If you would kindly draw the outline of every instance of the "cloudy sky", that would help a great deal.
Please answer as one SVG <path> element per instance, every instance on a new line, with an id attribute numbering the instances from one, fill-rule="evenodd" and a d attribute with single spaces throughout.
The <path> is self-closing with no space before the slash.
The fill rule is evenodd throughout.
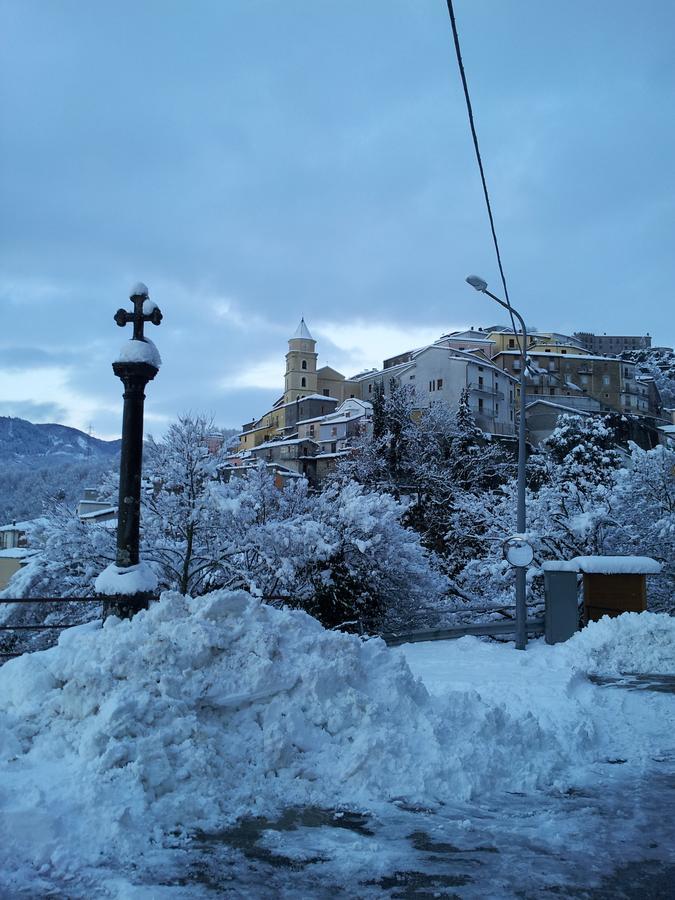
<path id="1" fill-rule="evenodd" d="M 120 433 L 121 387 L 109 365 L 125 336 L 111 318 L 138 279 L 147 283 L 165 318 L 160 328 L 148 326 L 165 362 L 147 393 L 147 430 L 158 434 L 178 412 L 206 411 L 222 426 L 235 426 L 260 413 L 282 392 L 286 340 L 303 314 L 319 343 L 320 360 L 350 374 L 455 327 L 502 322 L 499 308 L 464 284 L 465 274 L 478 271 L 498 290 L 497 274 L 444 0 L 70 0 L 0 0 L 0 414 L 74 425 L 108 438 Z M 543 3 L 539 0 L 456 0 L 456 14 L 512 301 L 538 329 L 652 334 L 656 343 L 673 346 L 675 170 L 675 5 L 668 0 Z"/>

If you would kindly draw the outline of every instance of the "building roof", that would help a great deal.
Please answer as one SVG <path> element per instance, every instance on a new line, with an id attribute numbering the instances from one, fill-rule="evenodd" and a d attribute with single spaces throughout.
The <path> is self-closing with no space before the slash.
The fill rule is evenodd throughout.
<path id="1" fill-rule="evenodd" d="M 35 519 L 15 522 L 0 526 L 0 532 L 4 532 L 19 531 L 24 532 L 47 521 L 43 516 Z"/>
<path id="2" fill-rule="evenodd" d="M 492 344 L 496 343 L 487 333 L 470 329 L 462 331 L 456 331 L 442 335 L 436 343 L 446 340 L 460 340 L 480 342 Z"/>
<path id="3" fill-rule="evenodd" d="M 307 327 L 303 317 L 300 322 L 296 330 L 291 339 L 299 339 L 314 340 L 312 336 Z"/>
<path id="4" fill-rule="evenodd" d="M 299 425 L 317 422 L 326 422 L 333 421 L 336 416 L 344 416 L 350 420 L 357 420 L 372 413 L 372 403 L 356 398 L 350 398 L 343 401 L 337 409 L 325 414 L 318 416 L 301 420 L 295 424 Z M 355 409 L 355 415 L 347 417 L 341 410 L 357 407 L 361 407 L 361 410 Z"/>
<path id="5" fill-rule="evenodd" d="M 537 405 L 541 405 L 565 411 L 566 412 L 571 412 L 577 415 L 583 415 L 588 416 L 592 415 L 592 411 L 581 408 L 572 407 L 550 401 L 543 399 L 536 399 L 526 404 L 526 411 L 532 407 Z"/>
<path id="6" fill-rule="evenodd" d="M 296 445 L 306 443 L 317 443 L 313 439 L 309 437 L 303 438 L 288 439 L 264 442 L 254 447 L 250 448 L 251 452 L 254 453 L 259 450 L 264 449 L 276 448 L 284 446 Z"/>
<path id="7" fill-rule="evenodd" d="M 99 510 L 87 513 L 83 513 L 78 517 L 82 520 L 93 520 L 97 518 L 101 517 L 105 515 L 116 515 L 118 511 L 117 507 L 108 506 Z"/>

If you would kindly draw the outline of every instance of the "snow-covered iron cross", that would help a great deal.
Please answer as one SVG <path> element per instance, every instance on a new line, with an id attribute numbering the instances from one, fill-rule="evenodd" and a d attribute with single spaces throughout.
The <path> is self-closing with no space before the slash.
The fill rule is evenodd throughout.
<path id="1" fill-rule="evenodd" d="M 130 312 L 122 308 L 115 313 L 114 319 L 118 326 L 123 327 L 129 322 L 133 322 L 133 340 L 144 341 L 144 323 L 149 321 L 158 326 L 163 318 L 160 309 L 154 302 L 149 300 L 147 287 L 142 283 L 138 283 L 132 289 L 130 299 L 134 305 L 134 311 Z"/>

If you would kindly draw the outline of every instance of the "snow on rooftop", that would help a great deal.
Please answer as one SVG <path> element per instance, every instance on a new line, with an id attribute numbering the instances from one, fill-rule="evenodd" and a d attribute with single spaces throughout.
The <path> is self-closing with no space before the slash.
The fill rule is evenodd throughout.
<path id="1" fill-rule="evenodd" d="M 661 563 L 649 557 L 639 556 L 581 556 L 568 560 L 555 560 L 545 561 L 542 566 L 543 571 L 566 571 L 590 574 L 634 574 L 655 575 L 661 572 Z"/>
<path id="2" fill-rule="evenodd" d="M 162 363 L 161 357 L 157 348 L 150 339 L 146 338 L 143 340 L 137 340 L 131 339 L 123 344 L 114 362 L 119 363 L 145 363 L 159 369 Z"/>
<path id="3" fill-rule="evenodd" d="M 528 410 L 534 406 L 541 405 L 554 408 L 581 415 L 589 416 L 592 414 L 589 410 L 566 405 L 540 398 L 538 398 L 531 401 L 526 404 L 526 410 Z"/>
<path id="4" fill-rule="evenodd" d="M 251 453 L 261 449 L 267 449 L 285 446 L 296 445 L 304 443 L 316 443 L 311 437 L 305 437 L 303 438 L 295 438 L 264 442 L 256 446 L 251 448 Z"/>
<path id="5" fill-rule="evenodd" d="M 0 527 L 0 532 L 19 531 L 25 531 L 32 523 L 31 519 L 27 521 L 18 522 L 7 524 Z"/>
<path id="6" fill-rule="evenodd" d="M 107 507 L 92 512 L 86 513 L 81 513 L 78 517 L 82 520 L 95 519 L 102 516 L 106 515 L 117 514 L 118 511 L 117 507 Z"/>

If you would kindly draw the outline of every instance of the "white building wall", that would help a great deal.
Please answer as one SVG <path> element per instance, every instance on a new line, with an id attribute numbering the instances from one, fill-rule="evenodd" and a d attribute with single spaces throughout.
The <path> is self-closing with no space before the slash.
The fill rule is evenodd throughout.
<path id="1" fill-rule="evenodd" d="M 463 389 L 468 387 L 470 405 L 480 427 L 484 430 L 504 434 L 514 434 L 514 381 L 508 374 L 489 363 L 466 356 L 453 355 L 445 348 L 431 346 L 418 353 L 410 363 L 377 372 L 363 381 L 363 398 L 372 400 L 375 384 L 380 382 L 384 385 L 385 397 L 390 395 L 390 384 L 393 377 L 400 386 L 408 385 L 414 388 L 416 409 L 427 409 L 433 403 L 443 402 L 453 408 L 457 406 Z"/>

